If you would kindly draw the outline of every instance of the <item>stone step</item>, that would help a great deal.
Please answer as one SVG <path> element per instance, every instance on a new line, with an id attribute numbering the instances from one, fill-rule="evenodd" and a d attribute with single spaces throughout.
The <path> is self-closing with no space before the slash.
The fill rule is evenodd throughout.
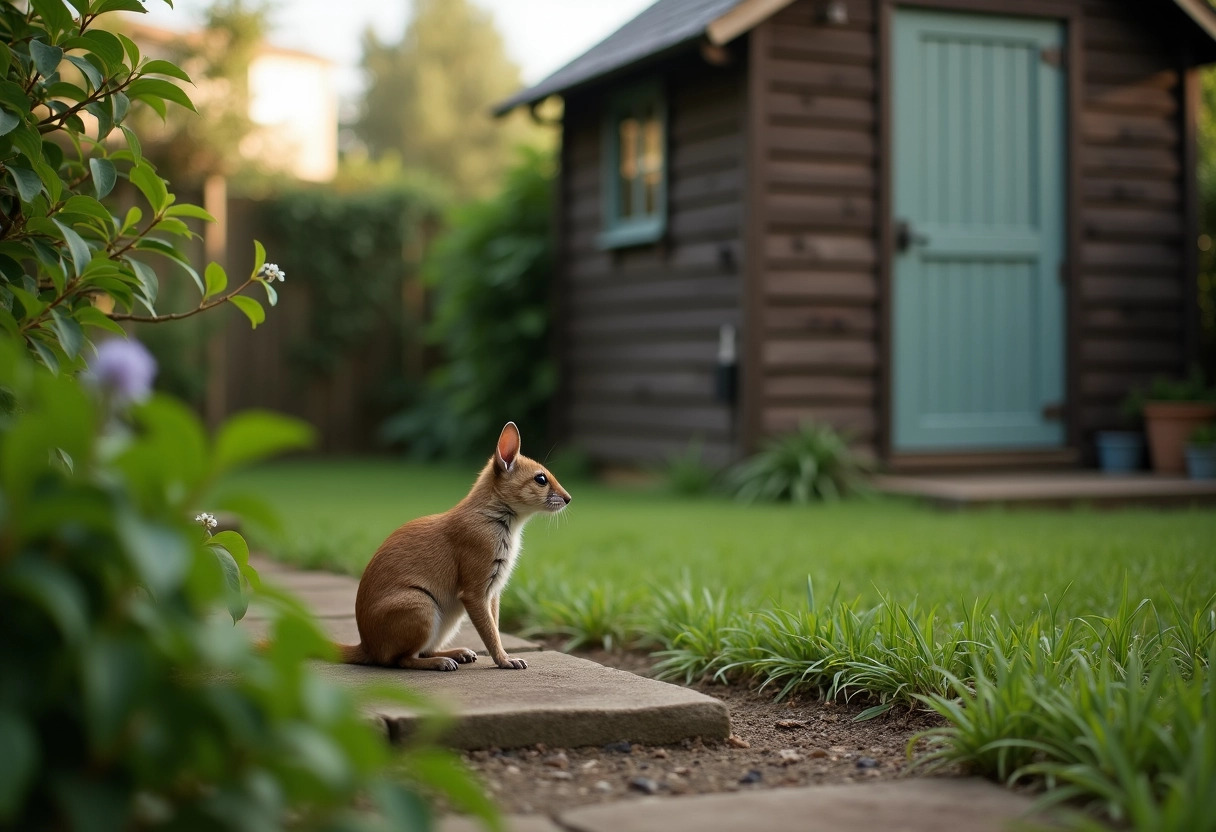
<path id="1" fill-rule="evenodd" d="M 455 719 L 442 736 L 443 744 L 462 749 L 519 747 L 542 743 L 555 747 L 598 745 L 623 740 L 645 744 L 670 744 L 692 737 L 724 739 L 731 733 L 727 708 L 721 701 L 685 688 L 639 676 L 555 651 L 543 651 L 524 655 L 529 667 L 524 670 L 505 670 L 484 659 L 451 672 L 415 671 L 345 665 L 317 665 L 325 678 L 353 687 L 400 685 L 449 709 Z M 413 709 L 390 703 L 373 708 L 392 739 L 405 739 L 416 729 L 420 716 Z"/>
<path id="2" fill-rule="evenodd" d="M 891 832 L 1002 832 L 1033 819 L 1040 828 L 1049 818 L 1028 816 L 1035 801 L 986 781 L 972 778 L 931 777 L 873 783 L 848 784 L 619 801 L 562 812 L 557 820 L 566 832 L 669 832 L 680 828 L 707 832 L 736 832 L 743 829 L 797 830 L 801 832 L 858 832 L 865 829 Z M 536 829 L 531 820 L 517 822 L 508 817 L 505 829 Z M 442 832 L 463 828 L 440 826 Z"/>
<path id="3" fill-rule="evenodd" d="M 353 614 L 342 617 L 326 617 L 318 618 L 318 622 L 329 637 L 336 642 L 342 644 L 355 644 L 361 640 Z M 488 650 L 467 617 L 452 642 L 451 647 L 467 647 L 482 655 L 488 656 Z M 254 639 L 266 638 L 269 624 L 264 609 L 259 616 L 257 609 L 251 608 L 250 613 L 241 623 Z M 540 644 L 506 633 L 500 635 L 504 649 L 511 653 L 531 653 L 542 649 Z"/>

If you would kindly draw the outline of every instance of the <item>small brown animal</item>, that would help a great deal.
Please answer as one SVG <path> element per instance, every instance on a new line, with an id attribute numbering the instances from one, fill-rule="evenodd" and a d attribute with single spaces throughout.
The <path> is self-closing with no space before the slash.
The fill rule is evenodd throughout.
<path id="1" fill-rule="evenodd" d="M 447 512 L 410 521 L 388 536 L 367 566 L 358 586 L 355 611 L 361 644 L 337 645 L 344 663 L 449 671 L 476 660 L 476 652 L 466 648 L 446 648 L 466 612 L 499 668 L 525 669 L 526 661 L 509 657 L 502 648 L 498 625 L 500 597 L 518 557 L 524 524 L 537 512 L 561 512 L 571 501 L 570 495 L 542 465 L 520 454 L 520 434 L 513 421 L 505 424 L 493 454 L 466 498 Z"/>

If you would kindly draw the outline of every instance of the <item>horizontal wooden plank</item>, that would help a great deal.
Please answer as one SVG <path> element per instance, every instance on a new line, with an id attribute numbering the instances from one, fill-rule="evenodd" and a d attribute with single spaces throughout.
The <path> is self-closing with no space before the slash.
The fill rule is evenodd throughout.
<path id="1" fill-rule="evenodd" d="M 770 233 L 765 236 L 763 252 L 768 265 L 835 265 L 872 266 L 877 263 L 877 245 L 873 239 L 861 236 L 797 233 Z"/>
<path id="2" fill-rule="evenodd" d="M 780 305 L 767 305 L 762 315 L 763 326 L 768 335 L 822 335 L 837 334 L 857 336 L 868 336 L 873 334 L 877 327 L 877 315 L 872 306 L 829 306 L 817 304 L 795 304 L 784 303 Z"/>
<path id="3" fill-rule="evenodd" d="M 1096 84 L 1085 87 L 1085 110 L 1095 112 L 1129 112 L 1137 114 L 1146 114 L 1150 113 L 1169 118 L 1177 113 L 1179 105 L 1177 93 L 1174 89 L 1148 84 L 1121 84 L 1109 86 Z"/>
<path id="4" fill-rule="evenodd" d="M 658 404 L 622 404 L 607 402 L 596 402 L 586 403 L 576 400 L 570 406 L 568 418 L 576 433 L 580 428 L 598 426 L 609 426 L 619 429 L 652 431 L 657 430 L 688 436 L 702 432 L 707 435 L 722 438 L 727 436 L 731 428 L 731 413 L 729 407 L 723 404 L 674 406 Z"/>
<path id="5" fill-rule="evenodd" d="M 876 120 L 876 108 L 873 101 L 855 98 L 848 98 L 779 89 L 765 92 L 763 106 L 770 119 L 779 124 L 802 123 L 811 123 L 824 126 L 851 127 L 866 131 L 872 130 Z"/>
<path id="6" fill-rule="evenodd" d="M 1149 205 L 1167 207 L 1179 210 L 1181 196 L 1180 185 L 1175 181 L 1156 179 L 1132 179 L 1120 176 L 1101 177 L 1089 175 L 1084 177 L 1082 183 L 1082 192 L 1087 203 L 1117 206 Z"/>
<path id="7" fill-rule="evenodd" d="M 805 369 L 831 370 L 837 372 L 872 372 L 878 367 L 878 349 L 874 342 L 867 340 L 840 338 L 770 338 L 762 344 L 762 365 L 766 371 Z"/>
<path id="8" fill-rule="evenodd" d="M 1180 247 L 1176 246 L 1154 245 L 1145 243 L 1133 244 L 1123 244 L 1085 241 L 1081 247 L 1081 260 L 1083 267 L 1092 268 L 1099 267 L 1113 270 L 1158 270 L 1166 272 L 1180 270 L 1182 259 Z"/>
<path id="9" fill-rule="evenodd" d="M 742 291 L 741 279 L 736 276 L 688 276 L 681 278 L 668 272 L 660 271 L 647 278 L 632 282 L 606 282 L 598 285 L 572 284 L 566 289 L 568 301 L 575 306 L 592 309 L 618 307 L 628 308 L 649 307 L 664 304 L 678 304 L 686 307 L 694 303 L 705 306 L 728 307 L 739 303 Z"/>
<path id="10" fill-rule="evenodd" d="M 1103 49 L 1090 49 L 1085 54 L 1085 78 L 1087 82 L 1107 84 L 1118 83 L 1153 83 L 1168 87 L 1178 83 L 1178 74 L 1172 65 L 1173 61 L 1166 56 L 1151 54 L 1140 51 L 1111 51 Z"/>
<path id="11" fill-rule="evenodd" d="M 1152 382 L 1154 375 L 1151 371 L 1123 370 L 1119 371 L 1087 371 L 1079 373 L 1081 394 L 1088 400 L 1111 401 L 1121 401 L 1134 391 L 1145 388 Z"/>
<path id="12" fill-rule="evenodd" d="M 811 157 L 825 157 L 865 163 L 874 161 L 875 156 L 875 136 L 867 131 L 844 129 L 833 129 L 803 126 L 774 125 L 764 131 L 768 152 L 786 159 L 798 156 Z"/>
<path id="13" fill-rule="evenodd" d="M 653 361 L 657 370 L 665 361 L 672 367 L 678 365 L 685 368 L 698 366 L 711 367 L 716 365 L 718 341 L 716 337 L 695 341 L 674 341 L 656 342 L 633 340 L 618 342 L 592 342 L 587 339 L 581 339 L 569 344 L 569 357 L 574 365 L 593 366 L 632 361 Z"/>
<path id="14" fill-rule="evenodd" d="M 761 163 L 763 180 L 768 189 L 790 192 L 823 191 L 843 191 L 873 193 L 876 181 L 875 165 L 862 161 L 821 161 L 776 156 Z"/>
<path id="15" fill-rule="evenodd" d="M 790 376 L 766 376 L 762 383 L 762 394 L 765 400 L 774 403 L 800 402 L 806 404 L 843 403 L 872 406 L 877 394 L 877 382 L 870 376 L 837 376 L 821 374 L 799 374 Z"/>
<path id="16" fill-rule="evenodd" d="M 1164 340 L 1132 339 L 1086 338 L 1080 342 L 1080 359 L 1083 366 L 1158 367 L 1181 366 L 1183 357 L 1183 348 L 1180 339 Z"/>
<path id="17" fill-rule="evenodd" d="M 1137 277 L 1108 276 L 1104 273 L 1093 275 L 1083 275 L 1081 279 L 1080 294 L 1083 300 L 1095 302 L 1144 303 L 1152 302 L 1173 304 L 1179 302 L 1183 296 L 1181 280 L 1177 277 L 1171 276 Z"/>
<path id="18" fill-rule="evenodd" d="M 870 195 L 828 195 L 778 192 L 766 194 L 766 217 L 769 230 L 792 231 L 809 231 L 874 228 L 874 201 Z"/>
<path id="19" fill-rule="evenodd" d="M 1092 143 L 1124 146 L 1173 148 L 1177 146 L 1179 138 L 1178 124 L 1167 116 L 1155 115 L 1136 115 L 1086 112 L 1081 117 L 1082 133 L 1085 140 Z"/>
<path id="20" fill-rule="evenodd" d="M 1081 313 L 1081 325 L 1084 332 L 1112 335 L 1136 335 L 1153 334 L 1163 338 L 1180 337 L 1185 330 L 1185 319 L 1181 307 L 1144 307 L 1133 304 L 1087 306 Z"/>
<path id="21" fill-rule="evenodd" d="M 798 429 L 801 424 L 808 423 L 828 424 L 837 430 L 850 434 L 856 439 L 869 439 L 875 434 L 877 423 L 877 412 L 871 407 L 858 407 L 822 405 L 818 406 L 767 406 L 762 411 L 762 426 L 764 431 L 777 434 L 791 432 Z"/>
<path id="22" fill-rule="evenodd" d="M 1084 148 L 1083 169 L 1087 175 L 1102 177 L 1106 176 L 1135 175 L 1154 178 L 1173 179 L 1180 174 L 1180 159 L 1175 151 L 1152 148 L 1132 148 L 1089 145 Z"/>
<path id="23" fill-rule="evenodd" d="M 707 169 L 736 168 L 743 157 L 745 146 L 742 133 L 731 133 L 711 139 L 700 141 L 673 149 L 670 162 L 670 170 L 677 176 Z"/>
<path id="24" fill-rule="evenodd" d="M 710 337 L 716 337 L 720 327 L 728 324 L 736 327 L 740 325 L 741 312 L 740 308 L 674 309 L 652 312 L 643 306 L 630 311 L 618 310 L 608 313 L 593 314 L 587 311 L 577 317 L 575 339 L 596 335 L 678 335 L 697 334 Z M 687 299 L 689 305 L 696 305 L 699 299 L 691 297 Z"/>
<path id="25" fill-rule="evenodd" d="M 731 168 L 674 176 L 669 179 L 667 196 L 669 205 L 675 208 L 686 206 L 733 201 L 742 201 L 742 193 L 744 178 L 744 168 L 740 165 Z"/>
<path id="26" fill-rule="evenodd" d="M 1082 214 L 1082 230 L 1085 237 L 1103 239 L 1133 240 L 1148 239 L 1175 242 L 1182 237 L 1184 222 L 1183 218 L 1178 211 L 1127 208 L 1123 209 L 1086 207 Z"/>
<path id="27" fill-rule="evenodd" d="M 858 304 L 869 304 L 875 302 L 878 296 L 878 282 L 875 273 L 866 271 L 766 270 L 762 276 L 762 284 L 766 299 L 787 302 L 793 300 L 835 302 L 848 302 Z"/>
<path id="28" fill-rule="evenodd" d="M 872 64 L 875 53 L 875 39 L 869 31 L 852 31 L 821 25 L 802 25 L 774 22 L 768 29 L 771 52 L 773 57 L 866 65 Z"/>
<path id="29" fill-rule="evenodd" d="M 785 25 L 805 27 L 824 26 L 819 17 L 821 10 L 820 5 L 812 2 L 796 2 L 786 6 L 774 14 L 770 19 L 773 25 Z M 848 29 L 867 30 L 874 21 L 874 10 L 872 0 L 843 0 L 848 22 L 845 26 L 832 27 L 830 31 L 844 31 Z"/>
<path id="30" fill-rule="evenodd" d="M 658 372 L 645 367 L 612 367 L 593 372 L 583 372 L 573 373 L 569 383 L 572 394 L 577 398 L 585 399 L 634 401 L 639 400 L 683 398 L 711 402 L 714 392 L 715 378 L 712 370 Z"/>
<path id="31" fill-rule="evenodd" d="M 717 240 L 742 237 L 742 202 L 734 201 L 723 204 L 689 208 L 679 207 L 670 211 L 668 221 L 668 233 L 674 239 L 698 239 L 708 236 Z"/>
<path id="32" fill-rule="evenodd" d="M 770 59 L 765 66 L 765 71 L 774 89 L 855 97 L 871 98 L 876 90 L 874 70 L 870 67 L 852 66 L 831 63 L 784 59 Z"/>

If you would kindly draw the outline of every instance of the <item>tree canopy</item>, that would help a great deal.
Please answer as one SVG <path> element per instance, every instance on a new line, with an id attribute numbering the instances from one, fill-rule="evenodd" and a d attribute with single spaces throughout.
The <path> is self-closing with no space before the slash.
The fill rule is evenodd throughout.
<path id="1" fill-rule="evenodd" d="M 355 132 L 373 159 L 398 158 L 406 168 L 422 169 L 444 182 L 456 197 L 483 197 L 494 191 L 513 159 L 514 145 L 538 143 L 544 134 L 521 115 L 498 121 L 489 113 L 492 105 L 513 93 L 521 84 L 519 69 L 506 54 L 503 42 L 489 13 L 467 0 L 416 0 L 413 17 L 398 43 L 385 43 L 369 30 L 365 35 L 362 65 L 369 81 Z"/>

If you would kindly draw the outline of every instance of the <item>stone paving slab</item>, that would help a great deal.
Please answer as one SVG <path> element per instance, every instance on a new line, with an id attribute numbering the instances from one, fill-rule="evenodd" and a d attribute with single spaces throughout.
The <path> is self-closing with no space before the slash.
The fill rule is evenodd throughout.
<path id="1" fill-rule="evenodd" d="M 359 642 L 360 638 L 354 616 L 328 617 L 317 619 L 330 638 L 339 643 L 352 644 Z M 467 647 L 482 655 L 488 655 L 487 649 L 471 623 L 466 618 L 452 644 L 453 647 Z M 500 636 L 504 647 L 509 653 L 535 652 L 542 649 L 540 644 L 505 633 Z M 240 622 L 256 640 L 266 636 L 269 622 L 266 618 L 258 615 L 251 608 L 250 615 Z"/>
<path id="2" fill-rule="evenodd" d="M 543 815 L 507 815 L 502 817 L 504 832 L 566 832 L 562 828 Z M 447 816 L 439 819 L 437 826 L 438 832 L 488 832 L 487 828 L 480 820 L 465 816 Z"/>
<path id="3" fill-rule="evenodd" d="M 691 690 L 628 673 L 559 652 L 543 651 L 526 655 L 528 670 L 503 670 L 484 659 L 453 672 L 413 671 L 345 665 L 317 665 L 322 676 L 352 686 L 399 684 L 428 697 L 453 711 L 456 719 L 442 738 L 444 743 L 456 748 L 519 747 L 538 743 L 571 747 L 604 744 L 622 739 L 645 744 L 673 743 L 694 736 L 724 740 L 730 733 L 728 710 L 721 701 Z M 418 724 L 417 713 L 394 703 L 375 707 L 391 738 L 406 738 Z"/>
<path id="4" fill-rule="evenodd" d="M 1005 832 L 1024 822 L 1033 800 L 988 782 L 970 778 L 922 778 L 883 782 L 791 788 L 614 802 L 563 812 L 558 819 L 562 827 L 573 832 L 669 832 L 686 829 L 701 832 L 727 832 L 773 830 L 805 832 L 846 832 L 850 830 L 881 830 L 885 832 Z"/>
<path id="5" fill-rule="evenodd" d="M 872 478 L 873 486 L 881 492 L 923 498 L 944 507 L 961 507 L 1000 504 L 1012 506 L 1063 506 L 1083 503 L 1098 506 L 1216 504 L 1216 480 L 1200 480 L 1149 474 L 1112 475 L 1091 471 L 1061 471 L 1040 473 L 1014 472 L 1001 474 L 879 475 Z"/>

